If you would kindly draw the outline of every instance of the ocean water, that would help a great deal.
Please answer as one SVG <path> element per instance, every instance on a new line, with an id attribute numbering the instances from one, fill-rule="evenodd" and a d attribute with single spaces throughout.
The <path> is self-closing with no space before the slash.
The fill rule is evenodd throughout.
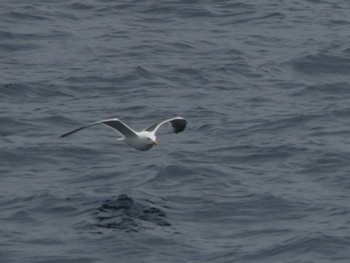
<path id="1" fill-rule="evenodd" d="M 349 262 L 350 258 L 350 31 L 350 5 L 346 0 L 262 1 L 191 1 L 35 0 L 1 0 L 0 12 L 0 262 L 70 263 L 127 262 Z M 136 130 L 142 130 L 157 121 L 180 115 L 188 120 L 185 132 L 174 134 L 164 127 L 158 133 L 159 146 L 147 152 L 139 152 L 115 140 L 116 134 L 102 125 L 89 128 L 66 138 L 57 138 L 62 134 L 88 123 L 110 117 L 118 117 Z"/>

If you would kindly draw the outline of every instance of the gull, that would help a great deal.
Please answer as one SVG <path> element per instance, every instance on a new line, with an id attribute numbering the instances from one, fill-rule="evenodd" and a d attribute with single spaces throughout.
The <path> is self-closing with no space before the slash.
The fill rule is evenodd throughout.
<path id="1" fill-rule="evenodd" d="M 79 128 L 64 134 L 60 136 L 60 138 L 65 137 L 79 131 L 92 126 L 99 124 L 103 124 L 111 128 L 119 133 L 123 137 L 116 139 L 123 141 L 128 145 L 140 151 L 146 151 L 150 149 L 155 145 L 158 145 L 156 135 L 157 130 L 164 124 L 168 123 L 171 126 L 174 133 L 178 133 L 183 131 L 186 127 L 187 122 L 184 118 L 180 117 L 177 117 L 169 119 L 157 123 L 139 132 L 133 130 L 120 120 L 116 118 L 107 119 L 95 122 Z"/>

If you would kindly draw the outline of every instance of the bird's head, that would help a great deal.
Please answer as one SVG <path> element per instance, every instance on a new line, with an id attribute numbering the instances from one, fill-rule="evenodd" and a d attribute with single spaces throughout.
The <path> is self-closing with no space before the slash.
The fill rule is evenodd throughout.
<path id="1" fill-rule="evenodd" d="M 148 132 L 149 131 L 144 131 L 140 133 L 140 137 L 142 141 L 148 145 L 153 146 L 153 145 L 157 145 L 158 143 L 157 144 L 157 139 L 154 133 Z"/>
<path id="2" fill-rule="evenodd" d="M 153 134 L 149 136 L 147 136 L 147 140 L 149 143 L 150 144 L 154 145 L 158 145 L 157 139 L 155 135 Z"/>

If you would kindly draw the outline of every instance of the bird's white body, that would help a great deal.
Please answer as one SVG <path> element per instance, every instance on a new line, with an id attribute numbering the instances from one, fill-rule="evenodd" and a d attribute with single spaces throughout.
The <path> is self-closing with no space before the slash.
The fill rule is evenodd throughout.
<path id="1" fill-rule="evenodd" d="M 128 145 L 140 151 L 146 151 L 150 149 L 155 145 L 157 144 L 156 139 L 156 135 L 155 137 L 154 133 L 146 131 L 142 131 L 140 132 L 136 132 L 137 136 L 133 137 L 125 137 L 121 139 Z"/>
<path id="2" fill-rule="evenodd" d="M 166 123 L 169 123 L 175 133 L 181 132 L 186 128 L 187 121 L 181 117 L 176 117 L 155 124 L 147 128 L 140 132 L 137 132 L 133 130 L 117 118 L 114 118 L 100 121 L 89 124 L 62 135 L 59 137 L 65 137 L 71 134 L 94 125 L 103 124 L 111 128 L 119 133 L 123 137 L 118 139 L 119 140 L 123 141 L 128 145 L 140 151 L 146 151 L 150 149 L 155 145 L 157 145 L 156 135 L 155 135 L 160 126 Z"/>

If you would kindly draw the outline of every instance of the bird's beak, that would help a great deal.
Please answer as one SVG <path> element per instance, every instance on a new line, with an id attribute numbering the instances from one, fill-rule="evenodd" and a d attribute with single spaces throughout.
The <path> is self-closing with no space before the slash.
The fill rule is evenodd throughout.
<path id="1" fill-rule="evenodd" d="M 158 145 L 158 143 L 155 139 L 153 142 L 154 145 Z"/>

